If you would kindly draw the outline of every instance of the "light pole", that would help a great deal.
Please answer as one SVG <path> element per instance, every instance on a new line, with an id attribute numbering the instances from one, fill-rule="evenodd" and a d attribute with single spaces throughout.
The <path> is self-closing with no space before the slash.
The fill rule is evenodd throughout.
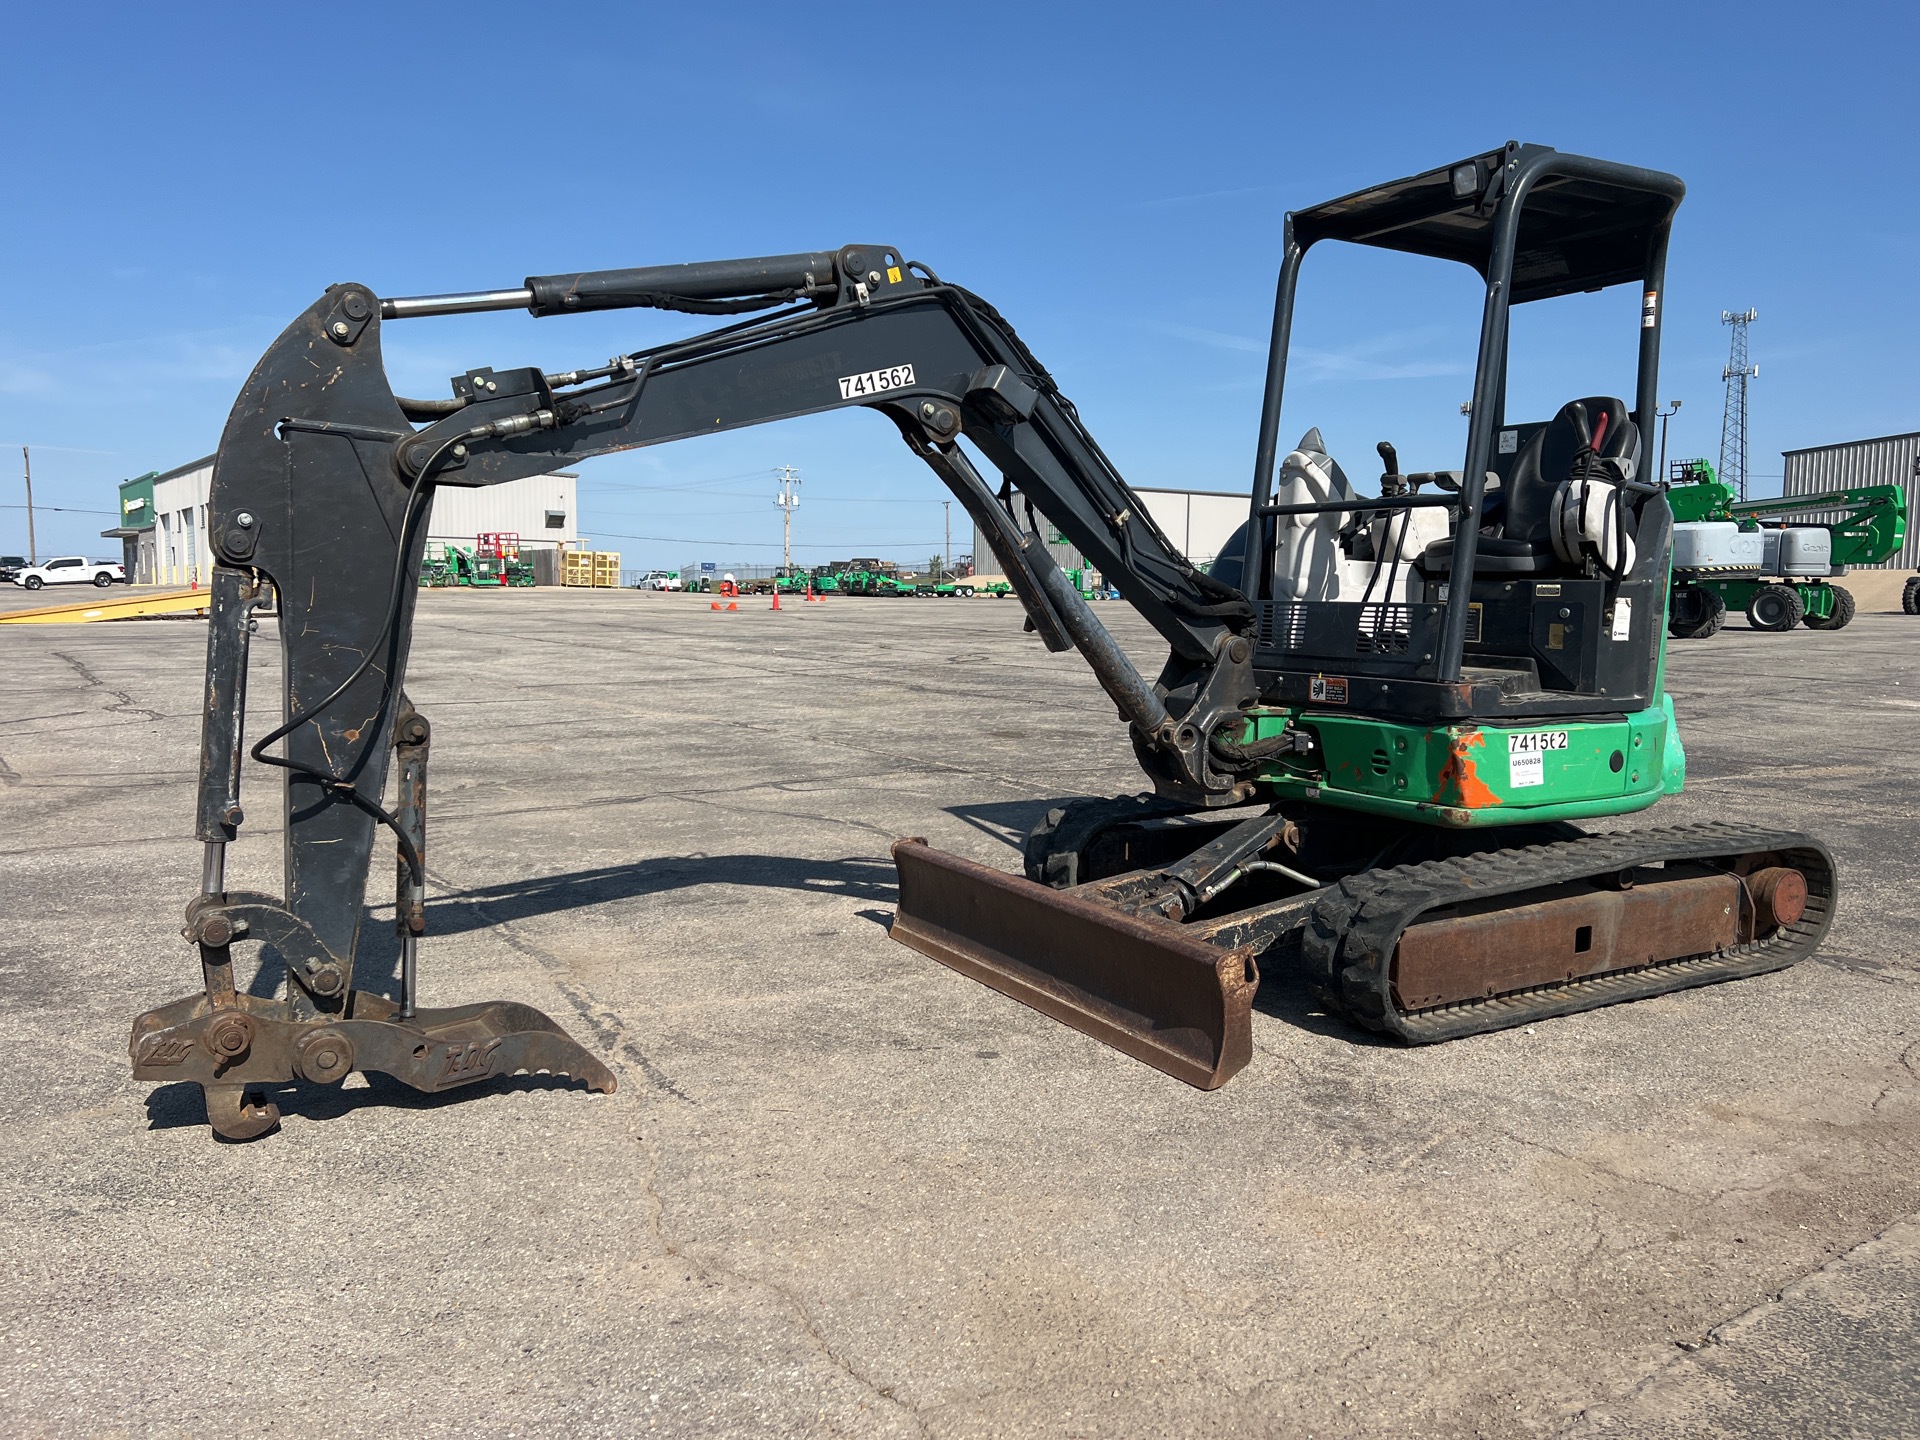
<path id="1" fill-rule="evenodd" d="M 795 489 L 801 482 L 790 465 L 784 465 L 778 468 L 781 489 L 773 502 L 783 511 L 783 569 L 791 573 L 791 529 L 792 513 L 800 501 Z"/>
<path id="2" fill-rule="evenodd" d="M 951 576 L 951 499 L 946 499 L 941 501 L 945 515 L 945 574 L 944 578 Z"/>
<path id="3" fill-rule="evenodd" d="M 1660 457 L 1659 481 L 1664 484 L 1667 479 L 1667 427 L 1672 415 L 1681 408 L 1682 400 L 1669 401 L 1666 410 L 1656 409 L 1656 413 L 1661 422 Z"/>
<path id="4" fill-rule="evenodd" d="M 29 563 L 37 565 L 37 544 L 34 527 L 34 515 L 29 446 L 22 445 L 25 482 L 27 520 L 29 535 Z"/>

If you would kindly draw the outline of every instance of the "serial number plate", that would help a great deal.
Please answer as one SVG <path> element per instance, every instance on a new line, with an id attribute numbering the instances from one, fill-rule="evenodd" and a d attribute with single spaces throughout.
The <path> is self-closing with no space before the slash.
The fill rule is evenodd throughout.
<path id="1" fill-rule="evenodd" d="M 1509 789 L 1544 784 L 1544 754 L 1549 751 L 1565 751 L 1568 747 L 1568 732 L 1563 731 L 1517 733 L 1508 735 Z"/>
<path id="2" fill-rule="evenodd" d="M 906 364 L 839 378 L 838 383 L 841 399 L 854 399 L 911 386 L 916 382 L 912 364 Z"/>

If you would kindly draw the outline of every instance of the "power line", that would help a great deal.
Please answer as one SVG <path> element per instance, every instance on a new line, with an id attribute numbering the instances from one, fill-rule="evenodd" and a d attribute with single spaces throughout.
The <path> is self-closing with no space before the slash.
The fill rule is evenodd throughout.
<path id="1" fill-rule="evenodd" d="M 781 542 L 753 542 L 730 538 L 720 539 L 659 536 L 609 532 L 595 528 L 594 533 L 600 537 L 662 543 L 708 545 L 736 548 L 780 548 Z M 863 546 L 895 548 L 907 546 L 924 547 L 939 542 L 913 541 L 864 540 L 858 543 Z M 850 542 L 795 544 L 792 548 L 830 550 L 847 550 L 851 548 Z"/>

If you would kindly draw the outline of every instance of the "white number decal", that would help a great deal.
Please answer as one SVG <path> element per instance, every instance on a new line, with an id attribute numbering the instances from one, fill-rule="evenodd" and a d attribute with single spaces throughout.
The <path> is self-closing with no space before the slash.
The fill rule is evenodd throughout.
<path id="1" fill-rule="evenodd" d="M 916 382 L 912 364 L 904 364 L 856 375 L 841 377 L 837 380 L 841 399 L 855 399 L 910 386 Z"/>
<path id="2" fill-rule="evenodd" d="M 1568 747 L 1568 731 L 1518 733 L 1508 735 L 1509 767 L 1509 788 L 1518 788 L 1543 785 L 1545 777 L 1544 756 L 1547 751 L 1565 751 Z"/>
<path id="3" fill-rule="evenodd" d="M 1568 732 L 1563 731 L 1509 734 L 1509 754 L 1563 750 L 1568 749 Z"/>

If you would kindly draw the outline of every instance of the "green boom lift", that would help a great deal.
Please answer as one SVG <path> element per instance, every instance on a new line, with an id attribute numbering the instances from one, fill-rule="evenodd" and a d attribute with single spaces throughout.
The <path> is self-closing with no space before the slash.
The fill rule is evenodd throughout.
<path id="1" fill-rule="evenodd" d="M 1802 624 L 1817 630 L 1837 630 L 1849 624 L 1855 612 L 1853 594 L 1830 580 L 1853 566 L 1878 564 L 1899 552 L 1906 535 L 1906 499 L 1899 485 L 1872 485 L 1815 494 L 1740 501 L 1704 459 L 1676 462 L 1668 497 L 1677 525 L 1668 628 L 1676 638 L 1701 638 L 1719 631 L 1729 608 L 1744 610 L 1754 629 L 1783 632 Z M 1817 525 L 1785 526 L 1775 518 L 1810 511 L 1841 512 L 1838 519 Z M 1678 542 L 1696 538 L 1715 543 L 1692 548 Z M 1916 586 L 1910 581 L 1906 596 L 1910 611 Z"/>

